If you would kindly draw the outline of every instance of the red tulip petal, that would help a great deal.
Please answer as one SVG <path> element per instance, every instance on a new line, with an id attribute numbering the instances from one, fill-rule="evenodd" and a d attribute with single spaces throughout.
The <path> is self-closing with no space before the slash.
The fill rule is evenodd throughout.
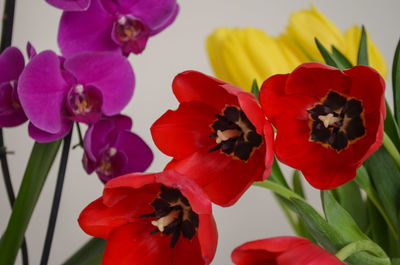
<path id="1" fill-rule="evenodd" d="M 120 226 L 140 219 L 141 215 L 150 213 L 154 210 L 150 205 L 151 201 L 155 198 L 156 194 L 142 192 L 138 190 L 120 188 L 115 195 L 119 198 L 111 205 L 104 204 L 103 199 L 100 198 L 88 205 L 82 212 L 79 218 L 79 223 L 82 229 L 87 233 L 93 236 L 107 239 L 112 231 Z"/>
<path id="2" fill-rule="evenodd" d="M 264 239 L 248 242 L 236 248 L 232 253 L 231 257 L 233 262 L 237 265 L 260 265 L 267 264 L 276 265 L 276 259 L 279 255 L 281 253 L 291 248 L 301 245 L 307 244 L 309 241 L 305 239 L 297 237 L 283 236 L 285 237 L 279 237 Z"/>
<path id="3" fill-rule="evenodd" d="M 273 162 L 274 150 L 274 132 L 272 127 L 269 121 L 266 121 L 264 127 L 264 137 L 266 149 L 265 158 L 265 170 L 263 176 L 260 178 L 256 180 L 258 181 L 262 181 L 266 179 L 269 175 L 272 167 Z"/>
<path id="4" fill-rule="evenodd" d="M 255 151 L 247 162 L 235 159 L 219 151 L 209 153 L 208 150 L 203 149 L 182 160 L 173 160 L 167 167 L 167 169 L 173 169 L 195 180 L 198 184 L 202 186 L 212 201 L 217 204 L 223 206 L 229 206 L 235 203 L 239 198 L 255 180 L 262 179 L 265 169 L 265 145 L 262 145 L 259 149 Z"/>
<path id="5" fill-rule="evenodd" d="M 275 139 L 275 152 L 278 159 L 282 162 L 292 167 L 300 169 L 309 166 L 313 166 L 319 163 L 321 159 L 320 155 L 324 152 L 324 150 L 319 143 L 309 142 L 310 132 L 307 122 L 281 117 L 283 118 L 278 119 L 275 124 L 278 132 Z"/>
<path id="6" fill-rule="evenodd" d="M 342 262 L 331 253 L 310 242 L 306 244 L 299 245 L 289 249 L 277 258 L 277 263 L 280 265 L 294 265 L 298 264 L 307 265 L 317 265 L 321 264 L 328 265 L 344 265 L 344 263 Z"/>
<path id="7" fill-rule="evenodd" d="M 210 106 L 199 102 L 185 102 L 180 104 L 179 108 L 175 111 L 169 110 L 154 123 L 151 128 L 151 132 L 155 143 L 160 150 L 167 155 L 172 156 L 178 159 L 182 159 L 202 148 L 207 147 L 211 148 L 216 140 L 208 136 L 212 133 L 210 126 L 216 118 L 216 116 L 219 112 Z"/>
<path id="8" fill-rule="evenodd" d="M 300 94 L 313 97 L 320 99 L 324 97 L 330 90 L 334 90 L 343 94 L 348 95 L 351 85 L 351 79 L 342 73 L 343 72 L 335 68 L 318 63 L 313 62 L 303 64 L 298 67 L 289 75 L 285 89 L 285 94 L 289 95 L 292 94 Z"/>
<path id="9" fill-rule="evenodd" d="M 142 221 L 129 224 L 120 227 L 111 234 L 107 242 L 102 262 L 102 265 L 141 265 L 146 264 L 171 265 L 177 249 L 169 247 L 170 241 L 170 236 L 164 236 L 159 233 L 153 235 L 149 234 L 153 227 L 148 221 Z"/>
<path id="10" fill-rule="evenodd" d="M 242 90 L 234 93 L 238 96 L 238 98 L 240 107 L 246 115 L 247 117 L 250 121 L 256 128 L 257 133 L 261 135 L 263 134 L 263 130 L 264 124 L 266 120 L 262 110 L 257 100 L 253 95 Z"/>
<path id="11" fill-rule="evenodd" d="M 359 165 L 357 166 L 338 168 L 324 168 L 323 164 L 314 168 L 310 168 L 302 169 L 302 173 L 310 184 L 315 188 L 323 190 L 328 189 L 332 189 L 340 186 L 355 178 L 357 169 Z"/>
<path id="12" fill-rule="evenodd" d="M 352 84 L 351 89 L 349 94 L 350 96 L 362 101 L 362 105 L 364 109 L 364 113 L 368 114 L 374 111 L 379 111 L 382 105 L 384 98 L 385 82 L 381 76 L 372 68 L 365 66 L 356 66 L 346 71 L 345 70 L 345 74 L 352 78 Z"/>
<path id="13" fill-rule="evenodd" d="M 287 96 L 284 94 L 284 90 L 287 83 L 287 79 L 289 75 L 275 75 L 266 80 L 262 86 L 259 97 L 261 106 L 264 111 L 265 115 L 273 122 L 277 117 L 284 116 L 290 117 L 301 120 L 309 120 L 309 115 L 307 109 L 311 108 L 318 100 L 317 98 L 305 95 Z"/>
<path id="14" fill-rule="evenodd" d="M 213 107 L 219 112 L 227 105 L 238 105 L 237 97 L 234 95 L 227 92 L 221 85 L 227 84 L 224 82 L 219 80 L 195 71 L 187 71 L 177 75 L 174 80 L 172 85 L 174 93 L 179 102 L 199 101 L 208 104 Z"/>
<path id="15" fill-rule="evenodd" d="M 218 233 L 216 224 L 214 219 L 212 215 L 207 215 L 201 214 L 203 215 L 199 215 L 199 221 L 200 225 L 198 229 L 197 236 L 202 253 L 202 257 L 204 261 L 204 265 L 210 264 L 214 257 L 216 251 L 218 240 Z"/>

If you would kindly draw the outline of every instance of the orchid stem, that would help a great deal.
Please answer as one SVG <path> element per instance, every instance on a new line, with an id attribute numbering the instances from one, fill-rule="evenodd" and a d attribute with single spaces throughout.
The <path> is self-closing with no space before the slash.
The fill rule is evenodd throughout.
<path id="1" fill-rule="evenodd" d="M 40 265 L 47 265 L 48 261 L 55 228 L 58 212 L 60 204 L 61 196 L 64 180 L 66 169 L 69 153 L 70 146 L 72 133 L 72 128 L 69 133 L 64 139 L 63 147 L 59 169 L 58 174 L 57 180 L 50 217 L 43 250 Z"/>
<path id="2" fill-rule="evenodd" d="M 2 19 L 2 31 L 0 49 L 0 53 L 4 51 L 8 47 L 11 45 L 13 28 L 14 17 L 15 7 L 15 0 L 6 0 Z M 7 193 L 11 207 L 13 207 L 15 200 L 15 196 L 12 185 L 8 164 L 6 146 L 5 148 L 2 128 L 0 128 L 0 152 L 1 166 L 4 180 L 6 187 Z M 26 241 L 24 237 L 21 247 L 22 255 L 22 261 L 24 265 L 28 265 L 29 261 Z"/>
<path id="3" fill-rule="evenodd" d="M 74 149 L 79 146 L 81 146 L 83 149 L 83 138 L 80 126 L 78 122 L 76 122 L 77 130 L 78 131 L 79 143 L 73 146 L 72 149 Z"/>
<path id="4" fill-rule="evenodd" d="M 14 16 L 15 6 L 15 0 L 6 0 L 2 19 L 3 25 L 2 30 L 1 43 L 0 52 L 3 52 L 7 47 L 11 46 L 13 27 Z"/>

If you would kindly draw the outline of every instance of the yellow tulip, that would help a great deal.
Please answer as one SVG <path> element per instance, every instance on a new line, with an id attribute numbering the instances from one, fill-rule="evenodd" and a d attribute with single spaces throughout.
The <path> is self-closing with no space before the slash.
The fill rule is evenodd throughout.
<path id="1" fill-rule="evenodd" d="M 313 5 L 311 5 L 311 10 L 301 10 L 292 14 L 289 19 L 289 24 L 286 29 L 289 37 L 298 45 L 309 58 L 309 60 L 320 61 L 324 61 L 315 44 L 315 37 L 317 37 L 325 47 L 329 47 L 333 45 L 341 51 L 344 47 L 344 36 L 334 23 L 325 16 Z"/>
<path id="2" fill-rule="evenodd" d="M 271 75 L 279 73 L 285 73 L 289 72 L 301 62 L 296 53 L 284 48 L 294 44 L 283 37 L 278 39 L 270 37 L 264 31 L 250 27 L 243 29 L 217 28 L 207 39 L 206 44 L 211 64 L 217 77 L 242 88 L 250 92 L 254 78 L 260 84 Z"/>
<path id="3" fill-rule="evenodd" d="M 349 59 L 352 64 L 356 64 L 358 48 L 362 30 L 357 26 L 352 27 L 343 34 L 332 21 L 327 18 L 315 7 L 311 4 L 311 9 L 298 11 L 291 15 L 287 28 L 287 32 L 277 37 L 272 37 L 263 31 L 255 28 L 249 27 L 243 29 L 222 27 L 217 29 L 207 37 L 206 44 L 209 58 L 216 77 L 240 87 L 246 91 L 250 91 L 254 78 L 260 86 L 263 81 L 272 75 L 291 72 L 296 67 L 302 63 L 310 61 L 324 61 L 315 44 L 314 38 L 317 37 L 326 48 L 330 50 L 332 44 L 338 49 Z M 368 54 L 371 66 L 375 68 L 384 78 L 387 74 L 387 68 L 383 56 L 367 35 Z"/>
<path id="4" fill-rule="evenodd" d="M 357 62 L 358 52 L 358 48 L 361 36 L 361 28 L 356 25 L 347 30 L 344 36 L 345 40 L 345 46 L 346 48 L 342 51 L 344 54 L 350 61 L 354 66 Z M 367 49 L 369 60 L 370 66 L 377 70 L 385 79 L 386 79 L 388 71 L 386 63 L 383 56 L 376 46 L 371 40 L 367 32 Z"/>

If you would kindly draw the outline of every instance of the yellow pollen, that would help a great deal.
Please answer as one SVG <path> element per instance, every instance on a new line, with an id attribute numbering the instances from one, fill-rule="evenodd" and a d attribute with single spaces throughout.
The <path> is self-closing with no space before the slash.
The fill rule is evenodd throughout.
<path id="1" fill-rule="evenodd" d="M 109 162 L 107 162 L 103 160 L 101 162 L 100 171 L 104 173 L 110 172 L 109 171 L 111 168 L 111 163 Z"/>
<path id="2" fill-rule="evenodd" d="M 331 125 L 335 124 L 335 123 L 340 121 L 340 118 L 336 117 L 331 113 L 330 113 L 326 115 L 319 115 L 318 118 L 319 119 L 323 122 L 325 128 L 327 128 Z"/>
<path id="3" fill-rule="evenodd" d="M 131 27 L 128 27 L 124 29 L 124 33 L 127 37 L 131 39 L 135 39 L 136 33 L 136 31 L 134 27 L 130 26 Z"/>
<path id="4" fill-rule="evenodd" d="M 77 101 L 76 104 L 77 107 L 80 113 L 81 113 L 85 112 L 88 106 L 88 102 L 85 100 L 81 100 L 83 101 Z"/>

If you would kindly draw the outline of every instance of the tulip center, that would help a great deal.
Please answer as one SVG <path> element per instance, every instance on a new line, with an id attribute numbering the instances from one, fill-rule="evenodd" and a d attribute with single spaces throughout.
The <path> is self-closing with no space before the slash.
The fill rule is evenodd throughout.
<path id="1" fill-rule="evenodd" d="M 199 217 L 192 209 L 188 201 L 181 193 L 178 189 L 171 188 L 161 185 L 161 191 L 151 204 L 154 210 L 154 212 L 140 216 L 144 218 L 150 217 L 158 219 L 151 221 L 151 224 L 157 228 L 150 233 L 153 234 L 160 232 L 165 235 L 172 235 L 170 246 L 172 248 L 175 246 L 180 236 L 181 236 L 190 240 L 195 236 L 199 223 Z"/>
<path id="2" fill-rule="evenodd" d="M 363 109 L 361 101 L 353 98 L 349 98 L 331 90 L 319 104 L 314 105 L 312 108 L 307 110 L 309 112 L 311 132 L 310 140 L 316 142 L 322 143 L 325 147 L 329 146 L 338 152 L 348 147 L 352 143 L 356 141 L 365 135 L 365 130 L 363 114 Z"/>
<path id="3" fill-rule="evenodd" d="M 209 153 L 220 149 L 224 154 L 231 155 L 241 160 L 246 161 L 248 160 L 254 150 L 262 144 L 262 136 L 256 132 L 256 128 L 249 120 L 241 109 L 235 106 L 226 106 L 221 114 L 216 115 L 217 119 L 211 125 L 213 132 L 210 137 L 216 137 L 216 145 L 209 150 Z"/>

